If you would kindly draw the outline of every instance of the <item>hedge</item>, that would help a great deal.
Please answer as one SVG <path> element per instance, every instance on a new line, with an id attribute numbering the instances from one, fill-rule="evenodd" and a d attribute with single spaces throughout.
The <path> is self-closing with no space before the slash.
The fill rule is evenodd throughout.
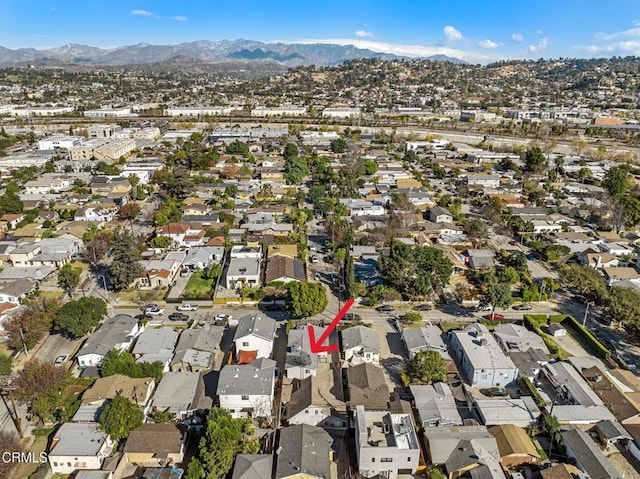
<path id="1" fill-rule="evenodd" d="M 547 315 L 524 315 L 524 323 L 527 328 L 537 333 L 543 340 L 553 358 L 559 360 L 563 360 L 568 358 L 570 354 L 564 350 L 555 342 L 551 336 L 542 331 L 542 326 L 546 325 Z"/>
<path id="2" fill-rule="evenodd" d="M 522 382 L 527 389 L 530 393 L 535 403 L 540 409 L 544 408 L 547 404 L 534 385 L 527 377 L 523 377 Z"/>
<path id="3" fill-rule="evenodd" d="M 599 340 L 594 336 L 577 320 L 572 316 L 567 315 L 563 322 L 566 321 L 573 331 L 584 340 L 592 349 L 595 354 L 601 359 L 608 359 L 611 355 L 611 351 L 601 344 Z"/>

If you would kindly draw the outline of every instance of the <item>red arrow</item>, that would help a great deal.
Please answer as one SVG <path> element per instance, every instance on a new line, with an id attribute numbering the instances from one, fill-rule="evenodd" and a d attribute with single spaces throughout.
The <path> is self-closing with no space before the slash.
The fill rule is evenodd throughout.
<path id="1" fill-rule="evenodd" d="M 308 331 L 310 343 L 310 348 L 312 353 L 316 353 L 336 351 L 339 348 L 337 344 L 329 344 L 325 346 L 322 345 L 328 338 L 331 333 L 353 304 L 354 302 L 354 298 L 349 298 L 343 307 L 325 330 L 318 340 L 316 342 L 314 328 L 310 324 L 308 327 Z"/>

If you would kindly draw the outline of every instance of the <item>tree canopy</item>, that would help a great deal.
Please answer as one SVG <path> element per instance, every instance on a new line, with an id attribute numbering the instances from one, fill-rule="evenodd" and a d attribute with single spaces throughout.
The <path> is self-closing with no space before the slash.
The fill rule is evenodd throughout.
<path id="1" fill-rule="evenodd" d="M 309 317 L 321 313 L 326 307 L 328 302 L 326 295 L 326 291 L 323 285 L 319 283 L 306 283 L 292 282 L 287 285 L 289 296 L 287 303 L 288 311 L 295 317 Z"/>
<path id="2" fill-rule="evenodd" d="M 407 362 L 401 376 L 403 383 L 407 386 L 410 384 L 431 384 L 435 382 L 442 381 L 446 378 L 447 370 L 447 365 L 441 355 L 436 351 L 422 351 L 417 353 L 414 357 Z"/>
<path id="3" fill-rule="evenodd" d="M 453 271 L 452 263 L 444 254 L 442 250 L 427 246 L 421 246 L 413 248 L 397 241 L 392 243 L 389 257 L 380 257 L 380 270 L 386 285 L 390 286 L 399 292 L 406 298 L 410 299 L 425 296 L 431 293 L 434 288 L 441 287 L 447 284 Z"/>
<path id="4" fill-rule="evenodd" d="M 119 290 L 126 288 L 142 273 L 142 267 L 139 261 L 140 255 L 136 241 L 132 234 L 124 230 L 117 230 L 114 234 L 111 244 L 111 252 L 112 262 L 110 268 L 110 280 L 114 287 Z"/>
<path id="5" fill-rule="evenodd" d="M 19 372 L 12 384 L 17 387 L 17 393 L 18 397 L 25 401 L 32 401 L 32 409 L 37 416 L 48 420 L 51 415 L 59 404 L 61 400 L 61 391 L 67 385 L 69 378 L 66 369 L 56 367 L 52 364 L 38 361 L 34 359 L 25 364 L 24 368 Z"/>
<path id="6" fill-rule="evenodd" d="M 233 465 L 235 457 L 238 453 L 249 454 L 257 453 L 259 449 L 258 441 L 251 438 L 253 431 L 251 420 L 242 418 L 233 419 L 229 411 L 214 406 L 209 412 L 205 431 L 199 442 L 198 448 L 188 467 L 186 479 L 220 479 L 226 477 Z"/>
<path id="7" fill-rule="evenodd" d="M 96 328 L 103 316 L 107 315 L 107 309 L 105 301 L 101 298 L 93 297 L 84 297 L 75 301 L 71 301 L 63 305 L 57 313 L 54 319 L 54 327 L 68 336 L 72 338 L 79 338 L 92 331 Z"/>
<path id="8" fill-rule="evenodd" d="M 525 169 L 532 172 L 537 172 L 541 170 L 546 164 L 546 160 L 543 152 L 541 148 L 537 146 L 532 146 L 526 150 L 524 159 Z"/>
<path id="9" fill-rule="evenodd" d="M 164 368 L 162 363 L 158 361 L 151 363 L 146 362 L 136 363 L 132 355 L 128 351 L 121 352 L 115 349 L 107 353 L 101 364 L 100 373 L 102 377 L 105 377 L 117 374 L 121 374 L 129 377 L 136 378 L 152 377 L 158 383 L 162 377 Z"/>
<path id="10" fill-rule="evenodd" d="M 106 405 L 99 417 L 99 421 L 102 428 L 111 438 L 116 443 L 121 439 L 128 437 L 130 432 L 143 425 L 144 413 L 135 404 L 125 397 L 117 395 Z"/>
<path id="11" fill-rule="evenodd" d="M 618 201 L 623 199 L 628 192 L 632 184 L 631 179 L 628 174 L 628 170 L 626 166 L 617 166 L 610 168 L 605 177 L 603 185 L 609 194 L 613 199 Z"/>
<path id="12" fill-rule="evenodd" d="M 58 276 L 57 281 L 59 286 L 65 290 L 68 293 L 69 297 L 72 297 L 74 291 L 78 285 L 80 281 L 80 277 L 83 269 L 79 267 L 75 267 L 69 263 L 62 266 L 58 272 Z"/>

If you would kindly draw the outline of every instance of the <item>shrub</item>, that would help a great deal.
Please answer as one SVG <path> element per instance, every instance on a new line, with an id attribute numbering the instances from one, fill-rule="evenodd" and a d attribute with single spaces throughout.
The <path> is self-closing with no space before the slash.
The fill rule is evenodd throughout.
<path id="1" fill-rule="evenodd" d="M 572 316 L 567 315 L 563 322 L 567 326 L 571 328 L 576 334 L 582 338 L 600 359 L 605 359 L 611 357 L 611 352 L 580 323 Z"/>
<path id="2" fill-rule="evenodd" d="M 524 386 L 530 393 L 535 403 L 538 407 L 542 409 L 546 406 L 546 402 L 540 394 L 537 389 L 531 381 L 527 378 L 523 376 L 522 381 Z"/>

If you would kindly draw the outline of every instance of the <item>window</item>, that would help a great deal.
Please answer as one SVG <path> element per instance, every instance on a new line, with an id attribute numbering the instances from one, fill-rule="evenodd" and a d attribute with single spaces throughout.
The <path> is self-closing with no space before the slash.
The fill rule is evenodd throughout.
<path id="1" fill-rule="evenodd" d="M 410 457 L 408 457 L 407 460 L 407 462 L 411 462 L 412 458 Z"/>
<path id="2" fill-rule="evenodd" d="M 315 412 L 316 415 L 320 412 L 316 409 Z"/>
<path id="3" fill-rule="evenodd" d="M 373 464 L 375 462 L 375 458 L 372 458 L 371 461 Z"/>
<path id="4" fill-rule="evenodd" d="M 56 468 L 58 465 L 58 463 L 57 462 L 53 462 L 53 464 Z"/>
<path id="5" fill-rule="evenodd" d="M 389 463 L 393 462 L 393 458 L 381 458 L 381 462 L 388 463 Z"/>
<path id="6" fill-rule="evenodd" d="M 241 400 L 246 401 L 250 400 L 249 399 L 249 396 L 247 395 L 242 395 L 241 398 Z"/>
<path id="7" fill-rule="evenodd" d="M 305 414 L 309 414 L 309 410 L 305 410 Z"/>
<path id="8" fill-rule="evenodd" d="M 249 346 L 249 342 L 243 342 L 242 345 L 243 347 L 247 347 Z"/>

